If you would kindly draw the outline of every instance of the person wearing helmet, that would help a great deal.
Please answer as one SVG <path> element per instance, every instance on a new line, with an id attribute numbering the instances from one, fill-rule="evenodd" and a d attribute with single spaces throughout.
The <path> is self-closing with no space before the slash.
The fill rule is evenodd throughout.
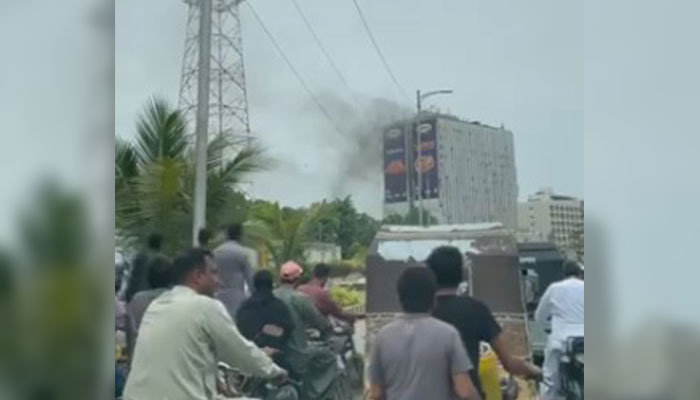
<path id="1" fill-rule="evenodd" d="M 303 377 L 302 394 L 301 398 L 312 400 L 327 398 L 335 390 L 335 386 L 339 373 L 335 354 L 326 347 L 310 344 L 307 339 L 307 329 L 317 329 L 324 335 L 330 331 L 331 327 L 327 319 L 322 316 L 315 306 L 313 300 L 306 295 L 296 290 L 300 283 L 303 273 L 303 268 L 294 261 L 288 261 L 280 267 L 280 285 L 274 292 L 275 296 L 286 305 L 291 315 L 293 328 L 282 352 L 286 364 L 291 367 L 295 375 Z"/>

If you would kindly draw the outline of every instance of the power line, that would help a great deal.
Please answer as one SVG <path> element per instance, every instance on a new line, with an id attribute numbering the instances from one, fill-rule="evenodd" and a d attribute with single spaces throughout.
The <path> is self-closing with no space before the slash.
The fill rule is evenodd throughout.
<path id="1" fill-rule="evenodd" d="M 348 83 L 344 76 L 339 69 L 313 28 L 310 22 L 301 8 L 297 0 L 291 0 L 291 1 L 305 24 L 311 35 L 321 50 L 330 65 L 335 72 L 339 79 L 353 95 L 354 93 Z"/>
<path id="2" fill-rule="evenodd" d="M 331 125 L 338 134 L 342 135 L 341 131 L 335 123 L 330 114 L 316 96 L 301 76 L 290 60 L 286 55 L 274 37 L 252 5 L 250 1 L 245 2 L 252 12 L 254 16 L 263 29 L 264 30 L 278 52 L 299 82 L 320 110 L 328 120 Z"/>
<path id="3" fill-rule="evenodd" d="M 401 85 L 389 66 L 382 52 L 379 47 L 369 26 L 367 22 L 360 6 L 357 0 L 352 0 L 356 8 L 362 22 L 364 26 L 365 30 L 371 41 L 385 69 L 391 78 L 393 82 L 397 88 L 409 101 L 410 104 L 412 101 L 406 90 Z"/>

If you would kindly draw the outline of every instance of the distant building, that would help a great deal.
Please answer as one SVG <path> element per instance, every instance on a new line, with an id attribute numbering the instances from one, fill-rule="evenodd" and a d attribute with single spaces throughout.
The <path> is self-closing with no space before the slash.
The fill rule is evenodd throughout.
<path id="1" fill-rule="evenodd" d="M 452 116 L 437 114 L 429 114 L 421 117 L 420 121 L 415 119 L 393 123 L 384 132 L 384 216 L 392 214 L 406 215 L 412 207 L 419 207 L 418 192 L 419 181 L 418 166 L 422 168 L 422 180 L 423 208 L 438 220 L 439 224 L 452 224 L 490 222 L 499 222 L 514 230 L 517 226 L 517 206 L 518 188 L 514 155 L 513 133 L 503 128 L 497 128 L 474 122 L 464 121 Z M 420 163 L 417 156 L 417 136 L 421 136 Z"/>
<path id="2" fill-rule="evenodd" d="M 304 247 L 306 261 L 312 264 L 321 263 L 329 263 L 338 261 L 342 259 L 341 251 L 341 247 L 332 243 L 314 242 L 306 243 Z"/>
<path id="3" fill-rule="evenodd" d="M 551 241 L 562 249 L 568 249 L 574 244 L 575 236 L 583 232 L 584 214 L 584 201 L 574 197 L 556 194 L 550 189 L 543 189 L 530 196 L 526 202 L 518 203 L 518 238 L 519 242 Z"/>

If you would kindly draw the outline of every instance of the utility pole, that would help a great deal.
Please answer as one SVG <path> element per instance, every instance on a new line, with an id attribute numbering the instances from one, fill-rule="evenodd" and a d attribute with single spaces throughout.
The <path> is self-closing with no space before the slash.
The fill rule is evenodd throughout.
<path id="1" fill-rule="evenodd" d="M 419 225 L 424 227 L 423 220 L 423 195 L 422 178 L 423 174 L 422 155 L 421 142 L 422 144 L 422 130 L 417 130 L 417 128 L 420 124 L 421 111 L 421 93 L 418 89 L 416 94 L 417 116 L 416 124 L 413 129 L 416 129 L 416 157 L 415 166 L 417 166 L 418 172 L 418 184 L 417 184 L 419 199 Z"/>
<path id="2" fill-rule="evenodd" d="M 209 90 L 211 59 L 211 34 L 212 0 L 200 0 L 199 52 L 199 60 L 196 121 L 195 134 L 196 139 L 195 148 L 195 181 L 193 227 L 193 245 L 197 246 L 197 238 L 199 229 L 204 228 L 206 223 L 206 177 L 209 111 Z"/>

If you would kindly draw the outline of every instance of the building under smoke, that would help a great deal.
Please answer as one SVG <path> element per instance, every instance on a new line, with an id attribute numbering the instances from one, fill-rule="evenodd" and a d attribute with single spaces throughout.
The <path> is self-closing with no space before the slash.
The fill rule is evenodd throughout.
<path id="1" fill-rule="evenodd" d="M 452 116 L 437 114 L 423 114 L 419 120 L 415 119 L 400 121 L 389 126 L 384 131 L 384 215 L 397 214 L 406 215 L 412 207 L 419 207 L 418 181 L 422 188 L 423 208 L 440 222 L 446 224 L 488 222 L 500 222 L 510 229 L 517 228 L 517 205 L 518 189 L 514 156 L 513 133 L 502 127 L 498 128 L 474 122 L 464 121 Z M 420 158 L 417 151 L 418 136 L 420 139 Z M 422 167 L 422 174 L 419 178 L 418 165 Z"/>

